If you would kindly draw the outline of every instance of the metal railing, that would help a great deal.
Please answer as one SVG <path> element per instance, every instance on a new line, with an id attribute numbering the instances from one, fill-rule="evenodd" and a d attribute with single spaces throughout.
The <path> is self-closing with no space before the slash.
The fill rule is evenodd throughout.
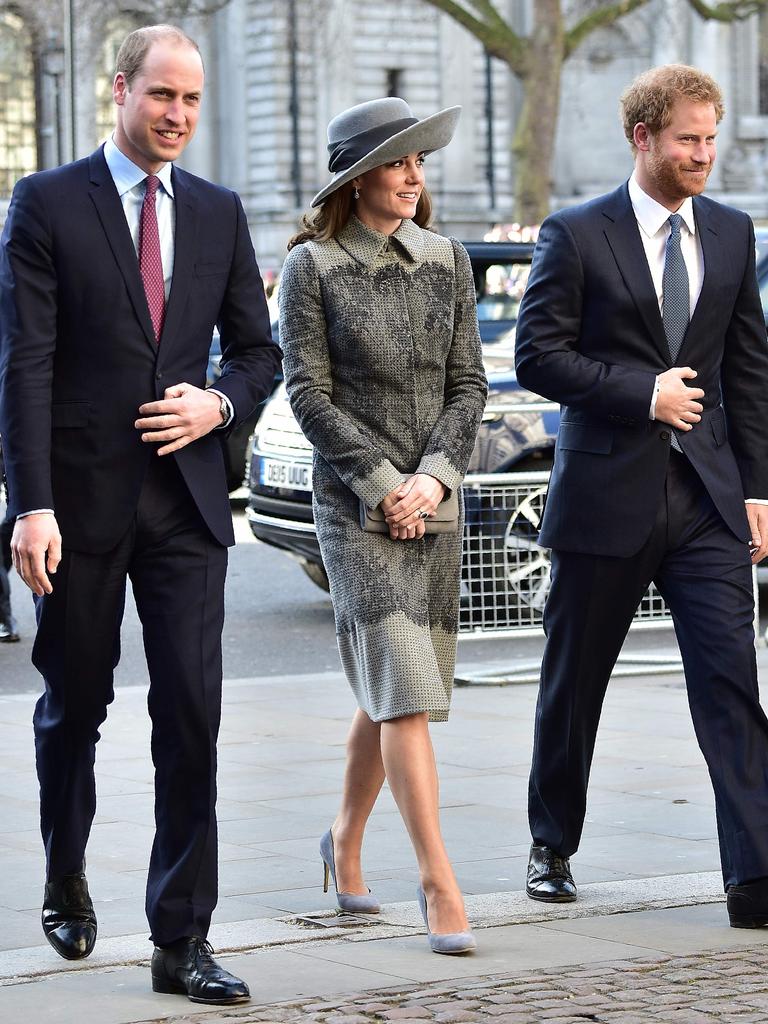
<path id="1" fill-rule="evenodd" d="M 536 544 L 549 476 L 548 472 L 468 475 L 464 482 L 465 520 L 463 547 L 460 634 L 465 638 L 492 635 L 497 638 L 541 634 L 542 616 L 550 581 L 550 562 L 548 552 Z M 631 628 L 658 628 L 672 625 L 669 610 L 655 587 L 651 586 L 642 600 Z"/>

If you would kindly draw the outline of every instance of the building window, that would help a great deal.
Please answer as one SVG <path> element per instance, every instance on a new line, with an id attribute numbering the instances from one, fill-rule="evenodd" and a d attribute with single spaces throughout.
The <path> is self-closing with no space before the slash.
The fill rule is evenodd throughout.
<path id="1" fill-rule="evenodd" d="M 18 179 L 37 170 L 38 164 L 37 154 L 35 69 L 32 54 L 32 38 L 22 19 L 11 12 L 1 12 L 0 17 L 0 194 L 9 195 Z"/>
<path id="2" fill-rule="evenodd" d="M 112 134 L 115 124 L 115 108 L 112 91 L 117 54 L 123 41 L 129 33 L 146 23 L 140 16 L 121 15 L 109 20 L 101 49 L 100 69 L 96 77 L 96 142 L 100 143 L 104 141 Z"/>
<path id="3" fill-rule="evenodd" d="M 394 97 L 398 97 L 402 95 L 403 75 L 402 69 L 386 69 L 386 82 L 387 96 Z"/>

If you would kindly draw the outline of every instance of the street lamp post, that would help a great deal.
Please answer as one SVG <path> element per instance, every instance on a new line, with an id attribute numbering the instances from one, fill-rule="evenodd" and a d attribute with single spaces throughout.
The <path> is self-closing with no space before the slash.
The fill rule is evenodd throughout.
<path id="1" fill-rule="evenodd" d="M 70 134 L 70 155 L 72 160 L 76 160 L 77 152 L 76 125 L 76 94 L 75 71 L 75 19 L 74 0 L 64 0 L 64 40 L 66 80 L 68 81 Z"/>

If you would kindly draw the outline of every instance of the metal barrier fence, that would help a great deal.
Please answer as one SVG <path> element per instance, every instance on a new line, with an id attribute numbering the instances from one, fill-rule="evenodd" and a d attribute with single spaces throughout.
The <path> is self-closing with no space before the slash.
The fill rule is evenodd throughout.
<path id="1" fill-rule="evenodd" d="M 542 633 L 542 615 L 550 580 L 550 564 L 548 552 L 538 546 L 536 542 L 549 476 L 549 472 L 467 475 L 463 489 L 466 513 L 463 547 L 460 635 L 464 638 L 490 636 L 500 638 Z M 651 586 L 641 602 L 632 624 L 633 629 L 670 627 L 671 619 L 668 609 L 655 587 Z"/>

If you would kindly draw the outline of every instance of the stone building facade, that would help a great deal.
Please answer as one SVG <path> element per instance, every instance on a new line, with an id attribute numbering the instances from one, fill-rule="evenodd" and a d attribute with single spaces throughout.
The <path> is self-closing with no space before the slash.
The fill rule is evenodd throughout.
<path id="1" fill-rule="evenodd" d="M 237 189 L 243 197 L 259 256 L 266 269 L 279 269 L 287 240 L 313 195 L 327 179 L 325 125 L 334 114 L 354 103 L 390 93 L 403 96 L 419 116 L 458 102 L 465 109 L 453 145 L 428 159 L 427 172 L 441 229 L 468 239 L 482 237 L 493 224 L 511 220 L 514 167 L 510 146 L 520 102 L 519 87 L 502 63 L 487 58 L 480 44 L 455 22 L 420 0 L 232 0 L 216 13 L 186 20 L 185 27 L 199 40 L 207 68 L 206 96 L 198 136 L 183 158 L 185 167 Z M 617 116 L 618 96 L 631 77 L 650 65 L 675 60 L 698 65 L 713 74 L 723 86 L 728 111 L 719 138 L 719 159 L 710 181 L 710 194 L 745 208 L 758 219 L 767 217 L 768 119 L 768 14 L 732 26 L 699 20 L 685 0 L 654 0 L 646 7 L 588 38 L 564 69 L 557 149 L 552 171 L 553 206 L 565 205 L 608 190 L 631 171 L 631 159 Z M 0 2 L 0 203 L 6 200 L 15 176 L 87 153 L 106 136 L 112 118 L 110 83 L 116 47 L 127 30 L 148 20 L 146 14 L 118 14 L 102 0 L 19 0 L 10 7 Z M 528 28 L 533 0 L 496 0 L 524 34 Z M 73 39 L 75 75 L 70 76 L 67 41 Z"/>

